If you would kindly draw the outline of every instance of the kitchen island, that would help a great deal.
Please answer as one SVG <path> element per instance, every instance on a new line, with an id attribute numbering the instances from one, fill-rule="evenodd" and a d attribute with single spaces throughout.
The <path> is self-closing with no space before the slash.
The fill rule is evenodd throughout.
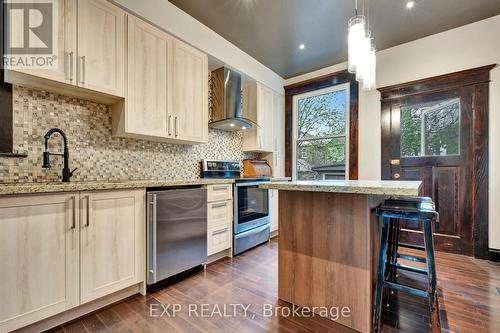
<path id="1" fill-rule="evenodd" d="M 357 331 L 367 333 L 371 331 L 373 290 L 376 272 L 379 238 L 379 222 L 372 210 L 386 198 L 393 195 L 404 196 L 415 196 L 419 194 L 421 181 L 295 181 L 293 182 L 273 182 L 261 184 L 262 188 L 279 190 L 279 264 L 278 295 L 281 300 L 314 311 L 317 315 L 325 316 L 325 308 L 330 310 L 328 318 Z M 343 309 L 344 315 L 335 315 Z"/>

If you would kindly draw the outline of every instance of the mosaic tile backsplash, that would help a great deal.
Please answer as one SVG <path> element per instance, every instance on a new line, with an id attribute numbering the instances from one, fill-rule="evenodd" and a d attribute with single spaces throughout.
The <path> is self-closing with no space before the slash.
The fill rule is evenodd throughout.
<path id="1" fill-rule="evenodd" d="M 62 167 L 62 157 L 52 156 L 52 169 L 42 169 L 42 153 L 44 149 L 44 135 L 49 128 L 58 127 L 66 133 L 70 152 L 70 169 L 78 168 L 71 181 L 102 180 L 185 179 L 199 178 L 200 174 L 200 162 L 202 158 L 241 160 L 245 158 L 256 158 L 255 154 L 242 152 L 242 132 L 227 132 L 209 129 L 209 144 L 191 146 L 113 137 L 111 133 L 111 111 L 108 106 L 92 102 L 41 91 L 15 86 L 13 90 L 14 104 L 14 152 L 27 152 L 28 158 L 0 158 L 0 182 L 6 183 L 25 182 L 44 182 L 60 180 Z M 53 152 L 62 151 L 62 138 L 57 134 L 53 134 L 48 148 Z"/>

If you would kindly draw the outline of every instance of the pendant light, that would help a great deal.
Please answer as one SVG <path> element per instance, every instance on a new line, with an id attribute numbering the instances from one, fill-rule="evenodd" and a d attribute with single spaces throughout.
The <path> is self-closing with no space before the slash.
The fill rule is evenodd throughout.
<path id="1" fill-rule="evenodd" d="M 376 51 L 372 41 L 371 31 L 367 25 L 367 18 L 363 15 L 358 15 L 358 11 L 357 0 L 355 0 L 355 16 L 350 19 L 348 25 L 348 71 L 355 74 L 357 82 L 360 82 L 364 90 L 370 90 L 375 87 L 376 73 Z"/>

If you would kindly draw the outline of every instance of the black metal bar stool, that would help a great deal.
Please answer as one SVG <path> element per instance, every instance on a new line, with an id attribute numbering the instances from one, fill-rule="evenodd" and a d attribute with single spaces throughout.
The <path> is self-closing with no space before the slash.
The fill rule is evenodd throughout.
<path id="1" fill-rule="evenodd" d="M 377 208 L 377 214 L 382 220 L 382 225 L 375 293 L 373 307 L 373 332 L 379 333 L 381 324 L 381 312 L 384 294 L 384 290 L 397 290 L 428 299 L 431 315 L 432 333 L 441 332 L 438 302 L 436 288 L 437 281 L 435 264 L 432 225 L 438 222 L 439 216 L 431 199 L 427 197 L 392 197 Z M 425 246 L 405 244 L 399 242 L 400 223 L 401 219 L 417 221 L 421 221 Z M 426 290 L 415 288 L 397 282 L 397 270 L 403 270 L 428 276 L 428 284 Z M 411 248 L 424 251 L 425 257 L 409 255 L 399 253 L 399 247 Z M 426 268 L 421 268 L 398 263 L 398 259 L 402 259 L 426 264 Z M 386 299 L 389 301 L 390 293 Z"/>

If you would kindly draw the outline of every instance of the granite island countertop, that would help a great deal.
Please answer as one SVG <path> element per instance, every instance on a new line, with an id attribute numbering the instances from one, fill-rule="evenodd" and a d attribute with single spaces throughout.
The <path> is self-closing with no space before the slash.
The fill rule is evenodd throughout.
<path id="1" fill-rule="evenodd" d="M 0 183 L 0 195 L 30 194 L 37 193 L 68 192 L 99 190 L 122 189 L 143 188 L 176 186 L 197 185 L 224 184 L 230 184 L 235 182 L 231 179 L 208 179 L 198 178 L 196 179 L 162 180 L 121 180 L 99 181 L 76 181 L 67 183 L 59 182 L 14 183 Z"/>
<path id="2" fill-rule="evenodd" d="M 363 180 L 325 180 L 323 181 L 302 181 L 280 182 L 272 182 L 259 184 L 261 188 L 291 191 L 318 192 L 349 193 L 354 194 L 385 195 L 418 196 L 422 181 L 385 181 Z"/>

